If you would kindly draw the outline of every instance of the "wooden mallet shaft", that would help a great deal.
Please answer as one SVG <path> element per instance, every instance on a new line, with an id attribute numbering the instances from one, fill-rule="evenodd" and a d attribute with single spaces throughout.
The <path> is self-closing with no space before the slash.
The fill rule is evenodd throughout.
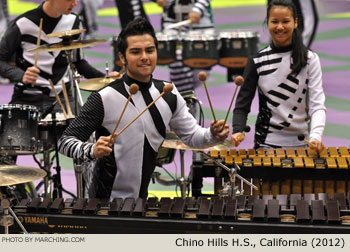
<path id="1" fill-rule="evenodd" d="M 117 129 L 123 116 L 127 106 L 130 101 L 132 97 L 132 95 L 136 94 L 139 89 L 138 85 L 136 84 L 132 84 L 129 89 L 129 92 L 130 94 L 125 105 L 121 114 L 118 120 L 110 137 L 109 142 L 110 143 L 112 142 L 113 136 Z"/>
<path id="2" fill-rule="evenodd" d="M 207 90 L 206 82 L 205 82 L 207 77 L 206 73 L 204 71 L 200 71 L 198 75 L 198 79 L 203 82 L 205 89 L 208 100 L 211 110 L 214 120 L 215 121 L 217 121 L 216 118 L 213 108 L 209 95 L 208 88 Z"/>
<path id="3" fill-rule="evenodd" d="M 305 140 L 305 136 L 303 134 L 299 134 L 301 135 L 298 135 L 298 140 L 303 141 L 305 141 L 310 147 L 315 148 L 316 148 L 316 145 L 312 143 L 306 139 Z"/>
<path id="4" fill-rule="evenodd" d="M 316 145 L 312 143 L 306 139 L 304 139 L 305 142 L 309 144 L 310 147 L 315 148 L 316 148 Z"/>
<path id="5" fill-rule="evenodd" d="M 172 84 L 168 84 L 164 86 L 163 91 L 156 99 L 152 102 L 142 111 L 129 123 L 121 130 L 117 133 L 117 137 L 118 136 L 124 131 L 136 120 L 147 110 L 158 100 L 166 93 L 170 93 L 172 91 L 173 87 L 173 85 Z"/>
<path id="6" fill-rule="evenodd" d="M 63 112 L 65 119 L 68 119 L 68 117 L 64 107 L 57 93 L 53 83 L 51 79 L 49 79 L 49 82 L 53 92 L 54 92 L 56 99 L 60 106 Z"/>
<path id="7" fill-rule="evenodd" d="M 225 118 L 223 128 L 228 118 L 233 102 L 237 92 L 239 86 L 243 85 L 244 80 L 242 76 L 237 76 L 235 79 L 235 83 L 236 85 L 235 90 L 230 103 L 227 113 Z"/>

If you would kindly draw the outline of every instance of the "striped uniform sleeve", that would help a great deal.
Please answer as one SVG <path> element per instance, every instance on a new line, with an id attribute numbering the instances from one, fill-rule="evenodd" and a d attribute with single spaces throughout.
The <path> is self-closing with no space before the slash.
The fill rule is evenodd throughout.
<path id="1" fill-rule="evenodd" d="M 192 9 L 192 11 L 196 12 L 201 14 L 201 18 L 204 14 L 206 9 L 209 7 L 211 0 L 198 0 L 194 5 Z"/>
<path id="2" fill-rule="evenodd" d="M 58 148 L 61 153 L 69 157 L 76 159 L 94 159 L 93 150 L 94 143 L 88 142 L 87 141 L 94 131 L 96 131 L 102 124 L 104 116 L 104 109 L 101 97 L 99 93 L 94 93 L 89 96 L 87 101 L 82 108 L 80 114 L 73 120 L 69 126 L 64 132 L 62 136 L 58 142 Z"/>

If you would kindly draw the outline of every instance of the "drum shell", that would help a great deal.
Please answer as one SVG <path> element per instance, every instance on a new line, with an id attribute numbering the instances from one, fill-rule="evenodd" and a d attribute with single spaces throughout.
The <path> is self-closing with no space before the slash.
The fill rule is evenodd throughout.
<path id="1" fill-rule="evenodd" d="M 158 40 L 158 48 L 157 52 L 158 52 L 157 64 L 161 65 L 165 65 L 176 61 L 176 56 L 177 40 Z"/>
<path id="2" fill-rule="evenodd" d="M 234 68 L 244 68 L 246 64 L 249 57 L 257 53 L 258 47 L 259 37 L 257 33 L 253 32 L 231 32 L 233 33 L 222 32 L 219 36 L 221 46 L 219 52 L 219 64 L 225 67 Z"/>
<path id="3" fill-rule="evenodd" d="M 56 144 L 55 139 L 55 129 L 56 127 L 57 141 L 61 137 L 63 133 L 73 119 L 73 118 L 69 119 L 65 119 L 63 115 L 64 114 L 57 113 L 57 117 L 55 122 L 56 126 L 55 128 L 54 123 L 51 118 L 42 120 L 38 123 L 38 127 L 39 147 L 39 151 L 54 149 Z"/>
<path id="4" fill-rule="evenodd" d="M 37 147 L 38 133 L 37 134 L 39 112 L 37 108 L 31 105 L 13 104 L 5 104 L 0 106 L 0 115 L 1 119 L 0 134 L 0 152 L 4 152 L 10 155 L 25 154 L 31 154 L 36 152 Z"/>
<path id="5" fill-rule="evenodd" d="M 176 51 L 178 42 L 178 38 L 177 36 L 173 34 L 168 34 L 158 33 L 156 34 L 158 43 L 157 56 L 157 64 L 161 65 L 165 65 L 176 61 Z"/>
<path id="6" fill-rule="evenodd" d="M 193 68 L 198 68 L 203 69 L 212 67 L 218 63 L 218 51 L 219 43 L 216 37 L 212 35 L 210 36 L 205 36 L 203 35 L 198 38 L 190 36 L 191 37 L 186 37 L 182 39 L 182 56 L 184 64 Z"/>

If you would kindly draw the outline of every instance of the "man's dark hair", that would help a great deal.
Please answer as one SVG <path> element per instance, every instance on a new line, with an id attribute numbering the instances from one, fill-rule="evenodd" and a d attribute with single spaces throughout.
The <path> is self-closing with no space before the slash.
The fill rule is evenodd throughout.
<path id="1" fill-rule="evenodd" d="M 125 57 L 125 53 L 128 46 L 127 39 L 130 36 L 141 35 L 148 34 L 152 36 L 154 40 L 156 48 L 158 48 L 158 41 L 157 41 L 154 29 L 150 22 L 146 19 L 142 17 L 139 17 L 132 21 L 128 23 L 128 24 L 121 32 L 118 37 L 117 42 L 118 51 Z"/>

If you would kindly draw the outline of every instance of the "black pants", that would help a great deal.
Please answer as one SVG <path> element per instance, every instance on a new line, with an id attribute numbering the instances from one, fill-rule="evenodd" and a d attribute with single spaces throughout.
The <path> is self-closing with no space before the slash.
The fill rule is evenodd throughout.
<path id="1" fill-rule="evenodd" d="M 128 23 L 136 18 L 136 17 L 141 16 L 147 18 L 147 16 L 144 10 L 143 5 L 141 0 L 138 0 L 137 4 L 135 5 L 139 7 L 139 8 L 135 8 L 134 4 L 129 0 L 115 0 L 117 8 L 118 8 L 121 27 L 124 28 Z M 137 9 L 140 11 L 139 12 L 135 10 Z"/>

